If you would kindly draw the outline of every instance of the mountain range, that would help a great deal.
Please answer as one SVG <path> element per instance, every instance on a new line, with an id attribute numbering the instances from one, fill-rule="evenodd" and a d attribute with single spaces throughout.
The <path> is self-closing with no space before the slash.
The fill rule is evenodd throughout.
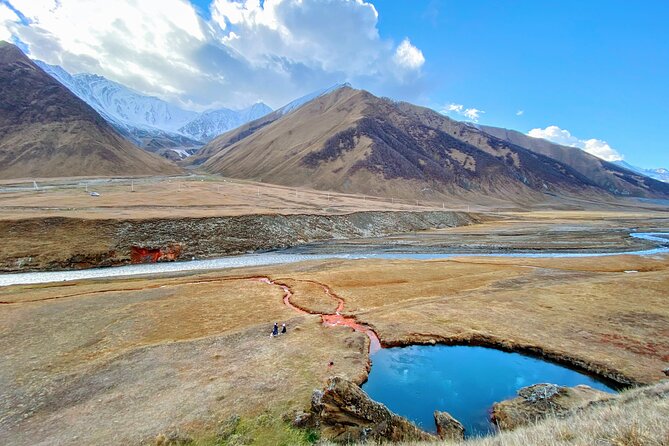
<path id="1" fill-rule="evenodd" d="M 517 131 L 489 126 L 478 126 L 482 131 L 499 138 L 553 158 L 571 166 L 599 186 L 616 195 L 637 195 L 642 192 L 634 183 L 640 181 L 644 178 L 654 178 L 626 163 L 612 162 L 607 162 L 578 148 L 559 145 L 544 139 L 534 138 Z"/>
<path id="2" fill-rule="evenodd" d="M 122 137 L 90 106 L 76 96 L 33 62 L 16 46 L 0 41 L 0 178 L 119 175 L 149 175 L 178 173 L 182 170 L 169 161 L 140 149 Z"/>
<path id="3" fill-rule="evenodd" d="M 137 141 L 147 149 L 165 154 L 191 168 L 238 178 L 292 186 L 416 200 L 492 204 L 504 202 L 522 206 L 568 199 L 605 200 L 628 196 L 668 198 L 669 184 L 654 180 L 632 166 L 606 162 L 577 148 L 562 146 L 510 130 L 458 122 L 430 109 L 381 97 L 343 83 L 306 95 L 273 112 L 261 103 L 240 111 L 221 109 L 200 113 L 184 110 L 157 98 L 147 97 L 99 76 L 85 74 L 71 75 L 58 67 L 34 63 L 15 46 L 3 43 L 0 49 L 0 178 L 53 176 L 170 174 L 182 171 L 176 165 L 138 148 L 130 141 Z M 198 150 L 198 143 L 211 140 Z"/>
<path id="4" fill-rule="evenodd" d="M 189 161 L 212 173 L 293 186 L 306 186 L 320 189 L 413 199 L 495 199 L 523 203 L 543 201 L 548 196 L 587 196 L 595 199 L 610 196 L 669 196 L 669 185 L 601 160 L 578 149 L 530 141 L 522 134 L 505 135 L 493 128 L 486 129 L 453 120 L 430 109 L 378 97 L 344 84 L 317 96 L 286 114 L 279 110 L 224 134 L 208 143 Z"/>
<path id="5" fill-rule="evenodd" d="M 634 166 L 622 160 L 616 161 L 614 163 L 624 168 L 641 174 L 657 180 L 665 182 L 669 182 L 669 170 L 665 168 L 646 169 Z"/>
<path id="6" fill-rule="evenodd" d="M 143 95 L 129 88 L 98 75 L 82 73 L 72 75 L 59 66 L 50 65 L 40 61 L 34 62 L 92 107 L 121 133 L 137 145 L 151 151 L 159 151 L 166 148 L 196 148 L 224 132 L 235 128 L 247 122 L 258 118 L 272 111 L 265 103 L 258 103 L 241 110 L 222 108 L 199 113 L 183 109 L 155 97 Z M 188 153 L 182 150 L 178 153 Z"/>
<path id="7" fill-rule="evenodd" d="M 37 64 L 95 109 L 123 135 L 141 147 L 158 152 L 174 160 L 181 159 L 195 153 L 199 147 L 217 136 L 270 113 L 273 109 L 260 102 L 240 111 L 223 108 L 199 113 L 182 109 L 157 98 L 140 94 L 122 85 L 97 75 L 83 73 L 72 75 L 60 67 L 35 60 Z M 532 149 L 549 156 L 564 154 L 570 159 L 589 156 L 578 149 L 572 150 L 562 145 L 557 151 L 549 148 L 558 145 L 545 140 L 533 138 L 516 131 L 486 126 L 478 127 L 492 135 Z M 276 110 L 282 115 L 287 114 L 314 99 L 347 84 L 336 84 L 331 87 L 308 94 Z M 665 169 L 645 169 L 633 166 L 623 161 L 614 161 L 615 165 L 660 181 L 669 182 L 669 172 Z M 600 174 L 591 170 L 582 170 L 585 175 Z M 596 167 L 597 161 L 591 158 L 587 164 Z M 608 188 L 614 188 L 620 181 L 615 181 Z"/>

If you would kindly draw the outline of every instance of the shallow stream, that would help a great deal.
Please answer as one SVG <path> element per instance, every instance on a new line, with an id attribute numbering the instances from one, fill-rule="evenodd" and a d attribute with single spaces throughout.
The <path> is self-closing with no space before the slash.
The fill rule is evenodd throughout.
<path id="1" fill-rule="evenodd" d="M 19 273 L 0 274 L 0 286 L 20 284 L 31 284 L 101 278 L 105 278 L 189 271 L 223 269 L 292 263 L 311 260 L 340 259 L 405 259 L 420 260 L 441 259 L 455 257 L 482 256 L 552 258 L 607 256 L 623 254 L 640 255 L 651 255 L 669 252 L 669 233 L 631 233 L 632 237 L 649 241 L 660 246 L 638 251 L 599 252 L 514 252 L 508 249 L 501 252 L 493 252 L 473 249 L 469 253 L 451 252 L 443 248 L 438 251 L 424 247 L 404 246 L 402 251 L 397 251 L 380 242 L 378 246 L 366 247 L 365 251 L 333 251 L 331 246 L 324 248 L 314 245 L 293 248 L 277 252 L 258 253 L 203 260 L 180 261 L 75 270 Z"/>

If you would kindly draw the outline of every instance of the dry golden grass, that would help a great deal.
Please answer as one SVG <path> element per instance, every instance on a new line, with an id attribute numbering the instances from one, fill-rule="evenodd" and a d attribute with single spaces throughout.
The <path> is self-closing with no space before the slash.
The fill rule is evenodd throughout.
<path id="1" fill-rule="evenodd" d="M 476 212 L 501 211 L 508 221 L 527 221 L 551 223 L 573 222 L 608 226 L 614 221 L 626 218 L 643 222 L 656 217 L 666 217 L 666 213 L 649 204 L 614 202 L 590 203 L 592 211 L 557 211 L 537 210 L 530 212 L 512 212 L 514 205 L 497 200 L 489 203 L 463 198 L 454 198 L 446 200 L 427 197 L 418 201 L 393 198 L 391 193 L 384 197 L 356 194 L 348 194 L 235 179 L 206 174 L 207 175 L 118 178 L 93 177 L 36 179 L 39 189 L 33 190 L 33 178 L 17 180 L 0 180 L 0 219 L 7 220 L 55 216 L 92 219 L 119 219 L 226 216 L 265 213 L 288 214 L 302 213 L 315 214 L 340 213 L 371 210 L 451 210 Z M 89 192 L 100 192 L 100 197 L 90 197 Z M 488 227 L 482 226 L 479 232 L 485 232 Z"/>
<path id="2" fill-rule="evenodd" d="M 65 444 L 75 435 L 82 444 L 99 444 L 115 437 L 121 443 L 136 443 L 178 426 L 190 431 L 205 430 L 233 414 L 254 417 L 268 410 L 275 419 L 306 406 L 313 389 L 319 387 L 331 373 L 338 373 L 359 381 L 367 372 L 366 336 L 342 329 L 324 329 L 318 316 L 300 315 L 283 305 L 281 289 L 254 280 L 252 274 L 243 278 L 206 281 L 211 278 L 137 279 L 118 283 L 90 282 L 80 285 L 3 289 L 3 300 L 20 303 L 2 305 L 0 346 L 3 356 L 0 372 L 3 387 L 0 402 L 0 444 L 37 444 L 42 440 Z M 274 321 L 287 322 L 290 332 L 275 339 L 268 337 Z"/>
<path id="3" fill-rule="evenodd" d="M 524 350 L 535 350 L 585 367 L 593 371 L 636 382 L 649 383 L 662 377 L 662 371 L 669 359 L 669 302 L 666 297 L 669 286 L 669 257 L 646 258 L 635 256 L 616 256 L 602 259 L 602 269 L 596 267 L 600 259 L 578 259 L 468 258 L 427 261 L 366 261 L 334 263 L 291 275 L 294 279 L 312 279 L 329 284 L 335 292 L 346 300 L 346 310 L 374 327 L 384 343 L 391 344 L 435 341 L 451 343 L 471 342 Z M 626 269 L 646 272 L 625 273 Z"/>
<path id="4" fill-rule="evenodd" d="M 417 210 L 442 209 L 442 203 L 420 202 L 321 191 L 300 187 L 296 188 L 213 176 L 194 176 L 190 177 L 157 177 L 111 180 L 91 178 L 51 180 L 37 180 L 40 190 L 32 190 L 32 180 L 17 182 L 0 181 L 0 219 L 11 219 L 58 216 L 91 219 L 118 219 L 227 216 L 266 213 L 291 214 L 302 213 L 315 214 L 342 213 L 366 210 Z M 467 210 L 466 203 L 445 203 L 446 208 Z M 89 192 L 97 191 L 101 195 L 93 198 L 86 191 L 87 183 Z"/>
<path id="5" fill-rule="evenodd" d="M 234 413 L 246 420 L 247 432 L 262 432 L 263 438 L 292 438 L 295 433 L 274 422 L 251 427 L 260 416 L 276 419 L 308 406 L 312 390 L 321 386 L 327 377 L 336 374 L 360 381 L 366 376 L 367 364 L 367 336 L 342 327 L 324 327 L 318 316 L 297 314 L 282 303 L 282 290 L 253 279 L 264 275 L 293 288 L 295 303 L 307 310 L 332 312 L 335 304 L 318 283 L 325 284 L 346 301 L 345 312 L 374 327 L 385 344 L 438 341 L 447 343 L 476 342 L 510 348 L 533 349 L 607 375 L 642 383 L 657 382 L 669 358 L 669 256 L 638 257 L 629 255 L 590 259 L 465 258 L 429 261 L 338 260 L 204 273 L 7 287 L 0 289 L 0 384 L 0 444 L 69 443 L 75 435 L 79 443 L 141 443 L 176 427 L 203 439 Z M 605 444 L 654 444 L 656 413 L 666 414 L 666 402 L 635 403 L 631 400 L 626 407 L 639 413 L 638 419 L 622 411 L 615 418 L 632 420 L 613 432 Z M 506 441 L 492 444 L 539 444 L 551 435 L 567 444 L 590 444 L 567 424 L 557 421 L 553 429 L 523 440 L 520 431 L 481 442 Z M 270 340 L 269 332 L 273 322 L 288 322 L 288 335 Z M 524 224 L 517 216 L 516 229 Z M 613 223 L 597 223 L 601 229 Z"/>

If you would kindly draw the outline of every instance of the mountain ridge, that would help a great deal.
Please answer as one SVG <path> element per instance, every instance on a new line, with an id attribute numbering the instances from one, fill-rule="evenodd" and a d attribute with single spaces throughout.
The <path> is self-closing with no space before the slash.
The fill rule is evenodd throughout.
<path id="1" fill-rule="evenodd" d="M 3 41 L 0 45 L 0 178 L 130 175 L 152 175 L 175 174 L 181 172 L 178 167 L 133 145 L 116 132 L 94 109 L 72 93 L 28 58 L 18 47 Z"/>
<path id="2" fill-rule="evenodd" d="M 273 113 L 220 136 L 203 147 L 193 158 L 193 163 L 210 172 L 292 186 L 306 186 L 318 189 L 410 198 L 437 199 L 477 197 L 522 202 L 540 202 L 548 197 L 563 196 L 609 198 L 618 191 L 598 184 L 568 164 L 488 134 L 475 127 L 451 119 L 427 108 L 375 97 L 371 93 L 346 86 L 316 97 L 286 114 Z M 629 180 L 634 194 L 641 196 L 666 196 L 669 192 L 645 177 L 636 176 Z"/>
<path id="3" fill-rule="evenodd" d="M 569 165 L 592 180 L 599 186 L 616 195 L 636 195 L 644 188 L 639 184 L 657 180 L 642 173 L 625 167 L 613 162 L 609 162 L 588 153 L 579 148 L 560 145 L 544 139 L 531 137 L 520 132 L 513 130 L 481 125 L 479 128 L 486 133 L 512 143 L 518 144 L 531 150 L 551 157 Z M 662 190 L 669 191 L 664 185 L 655 185 Z"/>
<path id="4" fill-rule="evenodd" d="M 61 67 L 36 60 L 35 63 L 60 82 L 76 95 L 90 105 L 127 138 L 144 148 L 152 151 L 162 148 L 180 148 L 199 147 L 214 137 L 271 111 L 267 105 L 258 103 L 241 110 L 223 108 L 199 112 L 186 110 L 155 97 L 145 95 L 123 85 L 95 74 L 81 73 L 72 75 Z"/>
<path id="5" fill-rule="evenodd" d="M 615 161 L 613 163 L 619 166 L 632 171 L 666 183 L 669 182 L 669 170 L 665 168 L 659 168 L 647 169 L 632 165 L 623 160 Z"/>
<path id="6" fill-rule="evenodd" d="M 272 112 L 272 109 L 265 104 L 260 102 L 241 110 L 234 110 L 226 108 L 222 108 L 203 112 L 193 119 L 178 129 L 179 133 L 185 134 L 199 141 L 209 141 L 220 135 L 228 131 L 236 128 L 248 122 L 252 121 Z"/>

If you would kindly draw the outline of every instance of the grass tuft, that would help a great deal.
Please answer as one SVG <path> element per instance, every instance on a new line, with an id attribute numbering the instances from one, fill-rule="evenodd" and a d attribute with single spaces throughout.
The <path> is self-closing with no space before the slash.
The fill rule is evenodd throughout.
<path id="1" fill-rule="evenodd" d="M 239 446 L 252 445 L 263 446 L 267 445 L 286 446 L 309 446 L 321 439 L 317 431 L 296 429 L 274 414 L 266 412 L 254 418 L 247 418 L 231 417 L 222 424 L 216 435 L 193 440 L 188 446 Z"/>

